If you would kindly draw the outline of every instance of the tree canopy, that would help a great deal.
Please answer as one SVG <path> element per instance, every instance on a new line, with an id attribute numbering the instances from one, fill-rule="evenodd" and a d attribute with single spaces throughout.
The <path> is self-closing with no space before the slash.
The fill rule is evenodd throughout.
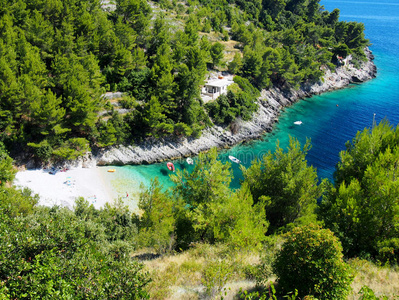
<path id="1" fill-rule="evenodd" d="M 394 128 L 385 120 L 371 129 L 366 129 L 358 133 L 355 138 L 346 144 L 346 150 L 340 153 L 340 161 L 337 165 L 335 173 L 335 182 L 329 188 L 321 203 L 320 210 L 320 216 L 327 226 L 341 239 L 345 252 L 348 256 L 363 255 L 369 255 L 378 256 L 382 259 L 394 261 L 398 261 L 398 240 L 399 192 L 397 179 L 398 142 L 399 127 Z"/>
<path id="2" fill-rule="evenodd" d="M 8 154 L 4 147 L 4 145 L 0 143 L 0 186 L 4 186 L 7 182 L 11 182 L 14 178 L 16 171 L 13 167 L 13 160 Z"/>
<path id="3" fill-rule="evenodd" d="M 129 213 L 121 207 L 115 207 L 107 206 L 101 210 L 97 210 L 86 201 L 82 199 L 78 200 L 75 212 L 65 208 L 56 207 L 48 208 L 35 206 L 36 203 L 31 201 L 30 208 L 21 205 L 21 200 L 27 201 L 33 197 L 26 190 L 23 195 L 12 189 L 8 189 L 7 194 L 2 190 L 0 194 L 0 231 L 7 234 L 0 234 L 0 255 L 2 263 L 0 265 L 0 279 L 2 283 L 0 293 L 4 299 L 20 299 L 24 298 L 35 299 L 63 298 L 84 299 L 114 298 L 123 299 L 143 299 L 150 298 L 145 288 L 149 281 L 148 276 L 142 271 L 143 266 L 130 258 L 129 253 L 132 248 L 131 236 L 135 236 L 135 227 L 129 224 Z M 6 208 L 10 206 L 14 209 L 11 211 Z"/>
<path id="4" fill-rule="evenodd" d="M 397 127 L 392 127 L 386 120 L 358 134 L 341 154 L 341 160 L 337 165 L 334 183 L 320 182 L 313 167 L 307 165 L 306 154 L 310 146 L 309 140 L 303 147 L 294 138 L 285 152 L 277 143 L 275 152 L 270 152 L 248 169 L 244 169 L 244 181 L 239 189 L 231 190 L 229 185 L 233 177 L 230 163 L 221 161 L 215 149 L 196 158 L 193 172 L 178 171 L 171 177 L 175 185 L 170 192 L 163 188 L 156 179 L 140 193 L 139 211 L 132 212 L 119 200 L 98 209 L 82 198 L 76 200 L 74 210 L 58 207 L 38 207 L 39 197 L 28 190 L 19 190 L 4 184 L 0 185 L 0 231 L 7 234 L 0 234 L 0 294 L 4 299 L 36 298 L 62 298 L 93 299 L 104 298 L 141 299 L 150 297 L 148 289 L 149 275 L 144 272 L 142 264 L 132 257 L 135 250 L 149 249 L 162 256 L 173 251 L 179 252 L 196 247 L 221 247 L 221 256 L 232 252 L 249 253 L 255 250 L 265 254 L 264 262 L 255 269 L 251 265 L 245 272 L 246 276 L 256 276 L 265 280 L 272 268 L 278 279 L 279 288 L 286 293 L 297 288 L 300 298 L 309 295 L 324 299 L 339 299 L 346 296 L 352 276 L 342 257 L 371 257 L 385 263 L 397 263 L 398 243 L 397 163 L 398 158 Z M 226 276 L 234 268 L 219 261 L 203 272 L 207 287 L 211 287 L 213 278 Z M 3 149 L 1 175 L 12 169 L 11 160 Z M 317 209 L 316 201 L 325 190 Z M 285 242 L 279 247 L 282 237 Z"/>
<path id="5" fill-rule="evenodd" d="M 259 201 L 266 201 L 266 215 L 267 219 L 270 223 L 270 232 L 274 232 L 278 229 L 291 223 L 297 223 L 308 222 L 315 219 L 314 210 L 316 207 L 317 199 L 321 196 L 323 189 L 323 184 L 319 184 L 317 174 L 315 168 L 308 165 L 305 157 L 310 147 L 310 140 L 302 148 L 298 140 L 290 137 L 290 142 L 286 152 L 284 152 L 277 142 L 274 154 L 270 151 L 259 160 L 255 161 L 248 169 L 243 168 L 244 182 L 247 184 L 253 195 L 255 203 Z"/>
<path id="6" fill-rule="evenodd" d="M 194 169 L 191 173 L 178 171 L 176 175 L 172 175 L 172 180 L 175 184 L 174 193 L 177 197 L 176 218 L 177 247 L 186 247 L 192 242 L 224 242 L 242 248 L 259 247 L 269 224 L 264 215 L 264 202 L 254 203 L 250 190 L 245 185 L 236 191 L 231 191 L 229 185 L 232 179 L 232 174 L 230 163 L 223 163 L 217 159 L 217 153 L 215 147 L 207 154 L 200 154 Z"/>
<path id="7" fill-rule="evenodd" d="M 316 1 L 247 1 L 197 0 L 178 3 L 174 1 L 156 1 L 155 7 L 162 6 L 162 11 L 155 9 L 145 0 L 116 0 L 114 9 L 108 9 L 99 1 L 41 1 L 11 0 L 2 6 L 0 13 L 0 139 L 12 154 L 26 150 L 40 161 L 71 159 L 82 154 L 82 150 L 138 141 L 152 137 L 171 136 L 199 136 L 204 128 L 215 123 L 227 126 L 237 118 L 249 119 L 257 107 L 256 100 L 258 93 L 249 92 L 237 81 L 244 93 L 237 89 L 208 106 L 204 106 L 200 96 L 200 90 L 206 78 L 207 72 L 229 70 L 246 82 L 245 86 L 260 90 L 274 85 L 285 88 L 319 80 L 325 68 L 334 69 L 337 56 L 345 56 L 350 53 L 358 60 L 364 59 L 363 48 L 368 42 L 364 37 L 364 24 L 339 21 L 339 9 L 329 13 Z M 124 99 L 115 102 L 100 96 L 107 91 L 120 91 L 125 93 Z M 228 52 L 235 53 L 233 60 L 228 57 Z"/>

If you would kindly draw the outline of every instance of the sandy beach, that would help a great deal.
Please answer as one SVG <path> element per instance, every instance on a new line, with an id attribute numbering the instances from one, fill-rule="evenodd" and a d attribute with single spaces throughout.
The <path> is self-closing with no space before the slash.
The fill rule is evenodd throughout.
<path id="1" fill-rule="evenodd" d="M 54 174 L 49 173 L 52 170 L 44 170 L 40 169 L 20 171 L 16 174 L 14 185 L 21 188 L 27 187 L 40 196 L 39 205 L 51 206 L 58 205 L 67 207 L 73 209 L 74 204 L 76 197 L 83 197 L 97 208 L 103 207 L 107 202 L 112 204 L 115 197 L 110 183 L 104 179 L 103 173 L 107 171 L 96 167 L 92 168 L 79 168 L 68 170 L 64 172 L 59 171 Z"/>

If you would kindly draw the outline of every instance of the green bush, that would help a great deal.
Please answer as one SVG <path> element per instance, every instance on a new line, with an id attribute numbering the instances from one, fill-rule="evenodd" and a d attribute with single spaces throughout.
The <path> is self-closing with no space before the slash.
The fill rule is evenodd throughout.
<path id="1" fill-rule="evenodd" d="M 360 295 L 360 296 L 359 300 L 388 300 L 388 297 L 384 295 L 380 297 L 377 297 L 372 289 L 366 285 L 362 287 L 358 294 Z"/>
<path id="2" fill-rule="evenodd" d="M 8 154 L 3 146 L 3 145 L 0 141 L 0 187 L 4 185 L 7 181 L 12 181 L 14 178 L 16 172 L 13 167 L 12 165 L 13 161 L 11 157 L 10 158 Z"/>
<path id="3" fill-rule="evenodd" d="M 140 246 L 149 247 L 153 247 L 156 252 L 162 254 L 171 250 L 174 242 L 174 230 L 175 222 L 173 214 L 173 201 L 168 193 L 162 191 L 162 187 L 159 183 L 157 176 L 151 183 L 147 189 L 144 189 L 144 185 L 141 185 L 142 192 L 140 194 L 140 199 L 138 205 L 139 209 L 144 212 L 140 215 L 139 229 L 139 233 L 138 237 Z"/>
<path id="4" fill-rule="evenodd" d="M 133 109 L 137 104 L 137 102 L 135 98 L 130 96 L 125 96 L 118 102 L 121 104 L 122 108 L 127 109 Z"/>
<path id="5" fill-rule="evenodd" d="M 174 133 L 178 136 L 182 136 L 180 135 L 186 136 L 190 136 L 192 133 L 192 129 L 186 124 L 181 122 L 174 124 Z"/>
<path id="6" fill-rule="evenodd" d="M 33 148 L 35 153 L 36 157 L 43 161 L 47 161 L 51 158 L 53 150 L 51 146 L 48 141 L 47 139 L 43 140 L 39 143 L 29 143 L 27 144 L 28 146 Z"/>
<path id="7" fill-rule="evenodd" d="M 200 154 L 192 172 L 177 170 L 175 174 L 170 176 L 175 185 L 172 195 L 177 198 L 175 203 L 176 237 L 176 248 L 186 249 L 192 242 L 207 242 L 212 243 L 223 242 L 235 249 L 244 249 L 259 248 L 264 238 L 268 227 L 268 223 L 265 217 L 264 205 L 261 201 L 254 205 L 251 193 L 248 188 L 244 186 L 234 191 L 230 190 L 229 186 L 233 177 L 230 163 L 223 163 L 217 159 L 217 151 L 215 147 L 206 154 Z"/>
<path id="8" fill-rule="evenodd" d="M 73 160 L 86 154 L 90 149 L 88 141 L 84 138 L 72 138 L 65 142 L 58 148 L 53 151 L 54 156 L 62 160 L 66 159 L 67 160 Z"/>
<path id="9" fill-rule="evenodd" d="M 306 160 L 306 155 L 310 148 L 310 140 L 302 147 L 297 139 L 290 138 L 289 145 L 286 152 L 276 142 L 276 148 L 274 152 L 269 151 L 261 160 L 253 162 L 250 168 L 246 169 L 242 168 L 245 181 L 250 187 L 255 203 L 263 198 L 266 200 L 266 215 L 267 219 L 270 223 L 269 233 L 273 233 L 279 230 L 286 230 L 282 227 L 296 226 L 300 224 L 309 224 L 314 222 L 315 217 L 314 210 L 317 204 L 317 200 L 322 194 L 324 183 L 318 184 L 319 180 L 317 176 L 316 170 L 313 166 L 309 166 Z"/>
<path id="10" fill-rule="evenodd" d="M 155 127 L 155 131 L 159 136 L 168 135 L 172 134 L 174 130 L 174 124 L 170 124 L 166 123 L 162 122 L 164 123 L 160 123 Z"/>
<path id="11" fill-rule="evenodd" d="M 39 200 L 38 194 L 32 195 L 31 191 L 27 188 L 23 189 L 22 191 L 17 189 L 13 187 L 9 188 L 5 187 L 0 187 L 0 210 L 1 214 L 4 214 L 11 218 L 13 218 L 22 215 L 31 214 Z"/>
<path id="12" fill-rule="evenodd" d="M 130 248 L 127 241 L 131 242 L 125 234 L 131 232 L 126 215 L 118 208 L 113 209 L 107 208 L 103 211 L 97 211 L 81 199 L 77 206 L 76 214 L 68 209 L 56 207 L 50 208 L 38 207 L 34 212 L 24 216 L 13 217 L 6 214 L 0 214 L 0 231 L 8 233 L 0 235 L 0 291 L 7 295 L 11 299 L 144 299 L 149 297 L 145 289 L 149 279 L 141 264 L 131 259 L 129 255 Z"/>
<path id="13" fill-rule="evenodd" d="M 277 275 L 279 287 L 287 291 L 291 291 L 297 289 L 300 297 L 311 295 L 319 299 L 346 299 L 349 292 L 352 279 L 351 273 L 348 265 L 343 261 L 342 248 L 341 244 L 329 229 L 321 229 L 317 226 L 295 227 L 291 232 L 286 234 L 286 240 L 281 249 L 273 266 L 274 273 Z"/>
<path id="14" fill-rule="evenodd" d="M 399 175 L 397 164 L 399 157 L 399 127 L 393 127 L 385 120 L 379 124 L 373 126 L 372 130 L 368 129 L 358 132 L 355 138 L 346 144 L 346 151 L 340 152 L 340 161 L 337 165 L 334 175 L 334 186 L 330 185 L 321 202 L 318 214 L 324 222 L 325 226 L 332 230 L 340 239 L 344 249 L 345 256 L 350 257 L 361 255 L 370 255 L 384 260 L 399 261 L 399 229 L 398 225 L 399 211 L 399 188 L 397 179 Z"/>
<path id="15" fill-rule="evenodd" d="M 232 266 L 226 261 L 218 260 L 220 261 L 208 261 L 205 268 L 202 281 L 206 288 L 206 293 L 213 299 L 218 295 L 222 295 L 222 290 L 225 285 L 229 279 L 232 275 Z"/>
<path id="16" fill-rule="evenodd" d="M 234 80 L 235 83 L 229 86 L 227 94 L 219 96 L 215 101 L 208 102 L 205 106 L 208 111 L 209 116 L 213 119 L 214 123 L 221 124 L 231 124 L 238 116 L 244 120 L 248 120 L 251 119 L 253 113 L 257 110 L 258 106 L 255 102 L 261 93 L 246 79 L 235 75 Z"/>

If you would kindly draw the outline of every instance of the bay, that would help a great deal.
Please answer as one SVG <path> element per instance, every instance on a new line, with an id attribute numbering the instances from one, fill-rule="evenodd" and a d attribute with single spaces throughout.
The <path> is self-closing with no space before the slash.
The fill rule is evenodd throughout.
<path id="1" fill-rule="evenodd" d="M 273 132 L 264 135 L 263 139 L 239 145 L 226 151 L 221 151 L 219 157 L 223 161 L 228 161 L 228 156 L 232 155 L 240 159 L 245 167 L 249 167 L 253 159 L 260 158 L 268 151 L 273 151 L 278 140 L 281 147 L 286 148 L 290 137 L 296 137 L 303 145 L 309 137 L 313 146 L 307 157 L 308 163 L 315 167 L 320 178 L 328 178 L 332 180 L 335 166 L 339 159 L 339 152 L 345 149 L 345 143 L 354 137 L 358 131 L 372 126 L 374 118 L 377 123 L 386 117 L 395 127 L 399 121 L 399 5 L 393 0 L 386 0 L 382 3 L 371 1 L 350 1 L 322 0 L 321 4 L 325 6 L 326 10 L 331 11 L 336 8 L 340 9 L 340 20 L 361 22 L 365 24 L 366 30 L 366 36 L 372 44 L 370 48 L 373 52 L 378 70 L 377 78 L 362 84 L 352 85 L 345 89 L 302 100 L 290 107 L 285 109 L 274 128 Z M 149 165 L 114 167 L 116 171 L 110 179 L 115 191 L 115 195 L 125 195 L 127 191 L 132 195 L 131 199 L 138 200 L 140 185 L 148 186 L 152 178 L 158 177 L 165 188 L 171 187 L 172 183 L 169 178 L 171 172 L 166 168 L 166 163 Z M 242 176 L 238 164 L 232 163 L 235 178 L 231 185 L 232 189 L 239 187 Z M 193 169 L 185 160 L 173 161 L 177 169 Z M 303 121 L 300 126 L 293 123 L 299 120 Z"/>

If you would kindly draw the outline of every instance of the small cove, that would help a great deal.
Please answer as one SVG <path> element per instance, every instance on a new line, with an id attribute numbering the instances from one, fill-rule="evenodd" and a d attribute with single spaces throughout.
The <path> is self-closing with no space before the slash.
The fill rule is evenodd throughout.
<path id="1" fill-rule="evenodd" d="M 220 151 L 219 158 L 223 161 L 228 161 L 228 155 L 232 155 L 240 159 L 245 167 L 249 167 L 253 158 L 261 158 L 263 154 L 273 150 L 278 139 L 282 148 L 287 148 L 289 136 L 296 137 L 303 145 L 307 138 L 311 139 L 312 147 L 307 156 L 308 163 L 314 166 L 317 170 L 319 177 L 332 179 L 334 168 L 339 159 L 339 152 L 345 149 L 345 142 L 353 138 L 356 132 L 372 125 L 374 113 L 377 123 L 386 117 L 394 127 L 399 121 L 399 33 L 397 29 L 399 25 L 399 5 L 392 0 L 383 3 L 360 1 L 344 1 L 322 0 L 321 3 L 329 12 L 338 7 L 341 12 L 340 20 L 364 22 L 366 27 L 366 36 L 372 43 L 371 49 L 376 57 L 375 62 L 378 69 L 377 78 L 359 85 L 351 85 L 345 89 L 302 100 L 282 112 L 272 132 L 264 135 L 262 139 L 239 145 L 227 150 Z M 113 167 L 117 171 L 113 174 L 107 174 L 106 178 L 110 180 L 116 194 L 122 197 L 128 193 L 134 201 L 138 199 L 140 184 L 147 186 L 153 178 L 157 177 L 166 189 L 173 186 L 169 178 L 170 171 L 166 168 L 166 163 L 148 165 Z M 231 163 L 235 178 L 230 187 L 235 188 L 239 187 L 241 176 L 238 164 Z M 189 166 L 184 159 L 173 161 L 177 169 L 186 169 L 191 170 L 194 166 Z M 293 123 L 299 120 L 303 121 L 300 126 Z"/>

